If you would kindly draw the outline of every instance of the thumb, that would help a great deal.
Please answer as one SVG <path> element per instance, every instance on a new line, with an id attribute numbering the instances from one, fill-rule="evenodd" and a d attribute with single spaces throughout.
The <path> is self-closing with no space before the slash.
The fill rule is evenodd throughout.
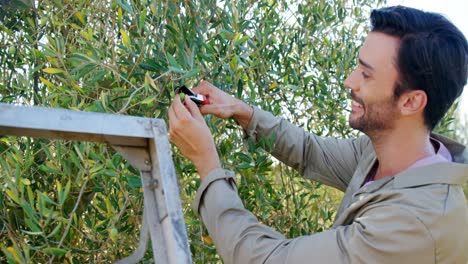
<path id="1" fill-rule="evenodd" d="M 196 104 L 196 103 L 191 100 L 188 96 L 185 96 L 184 101 L 186 107 L 192 116 L 193 117 L 198 120 L 200 121 L 204 121 L 203 116 L 200 111 L 200 110 Z"/>
<path id="2" fill-rule="evenodd" d="M 200 106 L 200 112 L 204 115 L 210 114 L 217 115 L 219 112 L 219 107 L 215 105 L 211 104 L 207 104 L 209 105 L 204 105 Z"/>
<path id="3" fill-rule="evenodd" d="M 229 108 L 219 104 L 215 105 L 210 104 L 208 105 L 204 105 L 200 107 L 200 110 L 203 115 L 211 114 L 219 118 L 226 119 L 232 117 L 233 113 Z"/>

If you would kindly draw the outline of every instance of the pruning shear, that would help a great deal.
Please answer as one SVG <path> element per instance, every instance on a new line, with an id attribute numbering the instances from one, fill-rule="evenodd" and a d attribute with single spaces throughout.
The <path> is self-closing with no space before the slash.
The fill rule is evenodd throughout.
<path id="1" fill-rule="evenodd" d="M 179 87 L 175 89 L 176 94 L 178 94 L 182 93 L 189 97 L 189 98 L 199 106 L 209 104 L 208 99 L 203 95 L 195 93 L 184 85 Z"/>

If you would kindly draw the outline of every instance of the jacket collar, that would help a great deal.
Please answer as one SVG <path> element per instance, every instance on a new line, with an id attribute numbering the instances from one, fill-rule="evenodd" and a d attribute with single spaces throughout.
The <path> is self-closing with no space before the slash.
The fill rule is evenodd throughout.
<path id="1" fill-rule="evenodd" d="M 433 184 L 442 184 L 463 185 L 468 179 L 468 165 L 455 163 L 445 162 L 447 163 L 441 163 L 409 169 L 390 177 L 386 177 L 372 182 L 358 190 L 355 194 L 355 196 L 364 193 L 373 193 L 382 189 L 400 189 Z"/>
<path id="2" fill-rule="evenodd" d="M 394 176 L 394 181 L 393 186 L 398 189 L 403 188 L 412 187 L 430 184 L 456 184 L 461 185 L 465 183 L 468 179 L 468 165 L 464 164 L 456 163 L 451 163 L 447 162 L 445 163 L 441 163 L 405 170 L 405 171 Z"/>
<path id="3" fill-rule="evenodd" d="M 431 133 L 431 135 L 430 136 L 438 140 L 444 144 L 451 154 L 453 159 L 453 162 L 460 163 L 468 164 L 468 150 L 464 145 L 457 142 L 445 136 L 439 134 Z"/>

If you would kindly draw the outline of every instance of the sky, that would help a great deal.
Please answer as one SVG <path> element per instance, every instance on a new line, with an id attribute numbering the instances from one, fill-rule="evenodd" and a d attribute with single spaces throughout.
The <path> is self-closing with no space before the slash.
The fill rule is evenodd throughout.
<path id="1" fill-rule="evenodd" d="M 427 11 L 437 12 L 442 14 L 455 24 L 464 34 L 468 39 L 468 20 L 466 12 L 468 9 L 468 0 L 387 0 L 387 6 L 402 5 L 416 8 L 421 9 Z M 465 86 L 462 96 L 459 108 L 458 114 L 460 114 L 462 118 L 468 121 L 468 86 Z"/>

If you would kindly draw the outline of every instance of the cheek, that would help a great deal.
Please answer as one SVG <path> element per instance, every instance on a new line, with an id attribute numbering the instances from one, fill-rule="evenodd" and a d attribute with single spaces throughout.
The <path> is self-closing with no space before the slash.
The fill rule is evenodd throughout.
<path id="1" fill-rule="evenodd" d="M 391 99 L 393 98 L 393 86 L 390 86 L 387 84 L 374 79 L 370 79 L 362 82 L 362 90 L 360 95 L 366 104 L 367 103 L 380 103 L 387 102 Z"/>
<path id="2" fill-rule="evenodd" d="M 385 98 L 388 98 L 393 97 L 397 81 L 397 76 L 394 70 L 388 70 L 385 74 L 385 75 L 380 77 L 378 82 L 381 93 Z"/>

